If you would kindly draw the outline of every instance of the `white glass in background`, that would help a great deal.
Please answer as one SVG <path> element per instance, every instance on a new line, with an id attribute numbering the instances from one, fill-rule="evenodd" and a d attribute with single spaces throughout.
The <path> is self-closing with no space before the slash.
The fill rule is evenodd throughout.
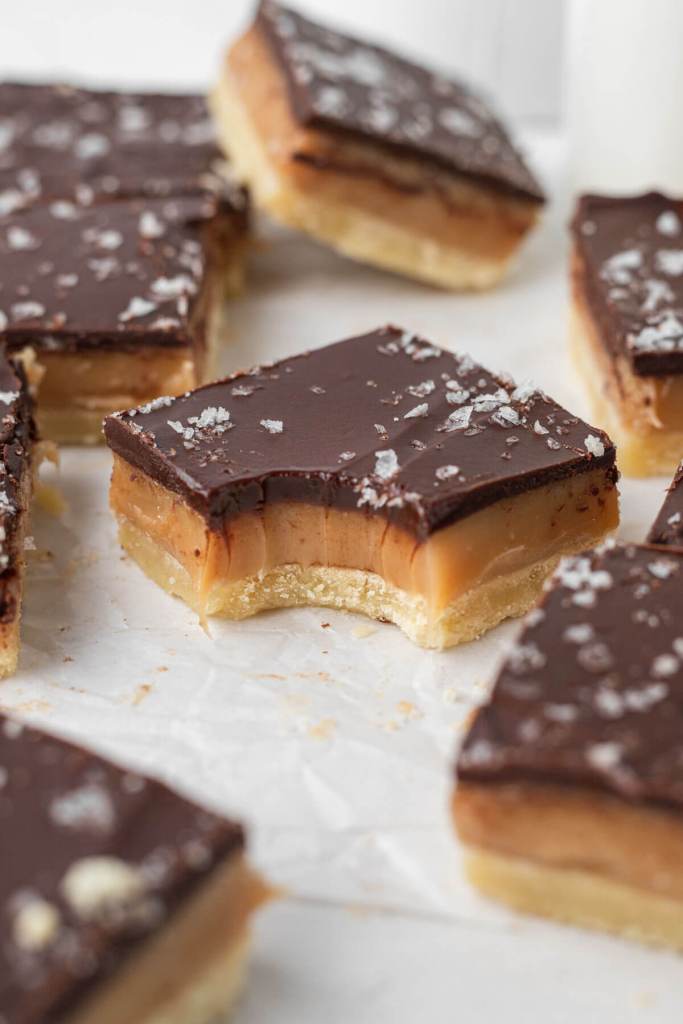
<path id="1" fill-rule="evenodd" d="M 622 194 L 657 188 L 683 195 L 683 0 L 569 0 L 567 15 L 566 109 L 570 148 L 571 181 L 576 190 Z"/>

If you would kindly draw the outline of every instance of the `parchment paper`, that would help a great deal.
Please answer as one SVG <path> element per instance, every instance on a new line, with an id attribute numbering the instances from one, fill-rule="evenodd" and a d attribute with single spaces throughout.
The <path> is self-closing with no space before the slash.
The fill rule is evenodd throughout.
<path id="1" fill-rule="evenodd" d="M 20 673 L 0 690 L 1 707 L 158 776 L 250 824 L 253 859 L 289 896 L 261 914 L 256 929 L 250 984 L 238 1010 L 236 1024 L 412 1024 L 416 1022 L 601 1022 L 680 1021 L 683 968 L 678 957 L 518 917 L 479 899 L 460 878 L 458 848 L 447 817 L 452 761 L 464 722 L 473 704 L 483 698 L 498 662 L 519 625 L 505 624 L 479 642 L 445 653 L 428 653 L 413 646 L 396 628 L 342 613 L 313 609 L 269 613 L 240 624 L 213 621 L 207 637 L 188 608 L 157 589 L 119 549 L 106 501 L 110 457 L 105 450 L 64 449 L 58 481 L 69 506 L 61 520 L 37 511 L 27 583 Z M 249 291 L 229 307 L 230 329 L 221 361 L 225 372 L 282 357 L 392 320 L 524 380 L 531 378 L 574 411 L 586 415 L 583 397 L 565 356 L 565 202 L 562 197 L 563 144 L 559 138 L 535 133 L 528 144 L 555 200 L 509 283 L 491 294 L 452 296 L 355 265 L 287 232 L 264 228 L 264 244 L 254 257 Z M 622 537 L 641 540 L 663 496 L 666 480 L 622 483 Z"/>

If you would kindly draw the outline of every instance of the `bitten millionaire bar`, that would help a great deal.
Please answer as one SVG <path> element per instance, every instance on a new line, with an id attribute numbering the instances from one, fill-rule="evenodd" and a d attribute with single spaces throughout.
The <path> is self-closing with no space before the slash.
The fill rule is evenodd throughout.
<path id="1" fill-rule="evenodd" d="M 20 643 L 20 625 L 24 570 L 24 544 L 30 513 L 34 473 L 37 468 L 34 447 L 36 439 L 32 402 L 23 368 L 0 352 L 0 680 L 16 670 Z"/>
<path id="2" fill-rule="evenodd" d="M 220 325 L 220 314 L 226 280 L 242 263 L 237 250 L 245 225 L 210 192 L 163 198 L 108 201 L 85 207 L 63 199 L 18 210 L 0 219 L 0 337 L 10 350 L 33 346 L 45 371 L 39 394 L 39 422 L 43 435 L 59 441 L 97 442 L 101 437 L 101 422 L 106 413 L 168 393 L 178 393 L 197 385 L 208 375 Z"/>
<path id="3" fill-rule="evenodd" d="M 573 249 L 572 278 L 573 287 L 572 342 L 577 364 L 592 400 L 595 418 L 613 436 L 619 450 L 620 466 L 625 473 L 638 476 L 673 472 L 683 454 L 683 201 L 654 192 L 628 198 L 585 196 L 580 199 L 572 225 Z"/>
<path id="4" fill-rule="evenodd" d="M 152 578 L 200 612 L 242 618 L 266 608 L 308 604 L 345 608 L 397 623 L 413 640 L 429 646 L 443 646 L 474 638 L 506 617 L 527 610 L 562 553 L 583 549 L 615 527 L 618 517 L 614 448 L 608 440 L 538 391 L 489 373 L 466 356 L 452 355 L 399 328 L 388 327 L 213 384 L 174 400 L 168 397 L 107 419 L 104 432 L 115 457 L 110 498 L 124 546 Z"/>
<path id="5" fill-rule="evenodd" d="M 337 33 L 271 1 L 259 5 L 253 25 L 229 52 L 212 101 L 223 146 L 259 204 L 284 223 L 303 230 L 351 257 L 449 288 L 488 287 L 500 278 L 522 239 L 536 221 L 543 202 L 542 192 L 500 123 L 482 99 L 461 83 L 447 80 L 384 49 Z"/>
<path id="6" fill-rule="evenodd" d="M 564 562 L 546 599 L 529 617 L 526 627 L 502 669 L 489 702 L 478 712 L 459 756 L 454 807 L 456 827 L 468 851 L 467 868 L 470 878 L 484 893 L 522 910 L 683 949 L 683 553 L 654 547 L 606 545 L 602 550 Z"/>
<path id="7" fill-rule="evenodd" d="M 0 762 L 2 766 L 0 872 L 0 1021 L 11 1024 L 204 1024 L 229 1007 L 239 990 L 245 966 L 250 914 L 269 894 L 246 862 L 243 828 L 184 799 L 160 783 L 122 769 L 92 753 L 0 715 Z"/>
<path id="8" fill-rule="evenodd" d="M 138 94 L 93 91 L 62 84 L 40 84 L 0 83 L 0 213 L 6 213 L 30 202 L 68 197 L 84 204 L 103 198 L 168 196 L 207 190 L 215 192 L 238 210 L 243 209 L 246 198 L 241 190 L 226 186 L 223 161 L 204 98 L 196 95 Z"/>
<path id="9" fill-rule="evenodd" d="M 677 547 L 683 549 L 683 462 L 679 467 L 669 489 L 664 503 L 648 535 L 648 543 L 653 544 Z"/>

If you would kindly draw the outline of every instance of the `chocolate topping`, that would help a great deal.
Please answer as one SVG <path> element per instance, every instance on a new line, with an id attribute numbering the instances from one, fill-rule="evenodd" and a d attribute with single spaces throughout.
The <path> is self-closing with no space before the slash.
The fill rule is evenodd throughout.
<path id="1" fill-rule="evenodd" d="M 459 757 L 458 774 L 461 780 L 497 783 L 519 780 L 595 787 L 628 799 L 683 806 L 683 553 L 642 546 L 618 547 L 608 543 L 602 550 L 564 561 L 543 604 L 529 614 L 525 629 L 502 669 L 489 702 L 479 711 Z"/>
<path id="2" fill-rule="evenodd" d="M 512 144 L 505 129 L 482 99 L 461 83 L 446 79 L 381 48 L 329 30 L 270 0 L 265 0 L 258 10 L 256 25 L 270 46 L 286 78 L 293 115 L 305 126 L 341 132 L 435 163 L 449 171 L 474 177 L 493 187 L 542 203 L 543 191 Z"/>
<path id="3" fill-rule="evenodd" d="M 212 195 L 206 193 L 162 199 L 119 200 L 83 207 L 63 199 L 17 211 L 0 219 L 0 336 L 13 348 L 29 343 L 45 350 L 99 347 L 130 349 L 143 345 L 182 346 L 192 344 L 190 321 L 205 279 L 208 259 L 206 231 L 230 233 L 233 215 L 223 216 L 223 205 Z"/>
<path id="4" fill-rule="evenodd" d="M 662 508 L 653 525 L 648 536 L 648 543 L 683 548 L 683 462 L 673 480 Z"/>
<path id="5" fill-rule="evenodd" d="M 0 623 L 6 624 L 15 620 L 19 613 L 19 569 L 24 553 L 19 547 L 20 525 L 21 517 L 29 512 L 23 506 L 22 485 L 27 474 L 32 472 L 32 448 L 35 437 L 35 428 L 33 420 L 33 405 L 28 389 L 23 369 L 19 364 L 15 364 L 0 352 Z"/>
<path id="6" fill-rule="evenodd" d="M 571 225 L 577 256 L 577 285 L 590 310 L 604 345 L 614 358 L 627 357 L 634 373 L 643 376 L 657 376 L 683 373 L 683 201 L 652 192 L 639 196 L 620 198 L 588 195 L 581 198 Z"/>
<path id="7" fill-rule="evenodd" d="M 93 754 L 0 716 L 0 1019 L 5 1024 L 45 1024 L 64 1019 L 97 984 L 116 971 L 152 931 L 164 926 L 178 907 L 219 864 L 244 849 L 242 828 L 185 800 L 159 783 L 118 768 Z"/>
<path id="8" fill-rule="evenodd" d="M 216 528 L 220 528 L 224 518 L 262 507 L 267 502 L 296 501 L 358 509 L 382 515 L 423 538 L 436 529 L 489 504 L 575 474 L 604 467 L 608 483 L 616 480 L 614 448 L 606 435 L 574 417 L 537 390 L 491 374 L 465 356 L 454 355 L 394 326 L 385 328 L 201 388 L 177 399 L 163 398 L 144 407 L 107 418 L 105 432 L 109 445 L 130 463 L 182 496 Z"/>
<path id="9" fill-rule="evenodd" d="M 214 138 L 213 126 L 203 97 L 191 95 L 135 94 L 91 91 L 64 85 L 35 85 L 0 83 L 0 215 L 37 198 L 72 197 L 83 203 L 102 197 L 163 196 L 206 189 L 219 193 L 237 209 L 243 209 L 246 196 L 240 188 L 227 191 L 221 172 L 225 164 Z"/>

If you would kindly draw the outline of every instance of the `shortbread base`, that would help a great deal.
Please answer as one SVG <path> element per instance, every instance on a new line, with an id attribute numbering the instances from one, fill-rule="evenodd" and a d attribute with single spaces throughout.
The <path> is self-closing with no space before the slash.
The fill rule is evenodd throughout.
<path id="1" fill-rule="evenodd" d="M 469 881 L 486 896 L 510 906 L 517 911 L 591 929 L 604 931 L 648 944 L 667 946 L 683 952 L 683 902 L 638 889 L 584 870 L 556 868 L 475 848 L 466 848 L 465 869 Z"/>
<path id="2" fill-rule="evenodd" d="M 452 177 L 449 182 L 450 202 L 446 205 L 435 190 L 406 188 L 401 181 L 393 188 L 389 179 L 389 163 L 400 163 L 399 171 L 420 173 L 419 162 L 377 156 L 384 173 L 379 175 L 362 168 L 362 158 L 357 167 L 355 151 L 349 146 L 350 168 L 335 169 L 316 160 L 317 152 L 308 163 L 286 154 L 282 138 L 262 135 L 227 66 L 211 98 L 220 138 L 238 177 L 248 184 L 257 205 L 285 225 L 301 230 L 353 259 L 448 289 L 486 289 L 496 284 L 504 274 L 523 237 L 537 220 L 540 203 L 496 195 L 484 186 Z M 260 40 L 253 31 L 236 44 L 229 59 L 241 70 L 248 69 L 252 105 L 278 134 L 286 133 L 294 145 L 300 130 L 292 121 L 284 100 L 286 88 Z M 336 159 L 342 159 L 342 148 L 333 144 Z M 309 142 L 316 134 L 308 132 L 306 137 Z M 329 141 L 318 131 L 324 145 Z"/>
<path id="3" fill-rule="evenodd" d="M 626 365 L 620 367 L 621 387 L 629 390 L 622 395 L 617 378 L 617 369 L 610 365 L 611 359 L 603 349 L 592 321 L 583 303 L 575 297 L 572 305 L 570 319 L 570 349 L 573 360 L 587 393 L 591 408 L 591 420 L 606 431 L 616 444 L 619 468 L 626 476 L 641 477 L 673 474 L 683 456 L 683 429 L 667 425 L 656 414 L 656 390 L 666 379 L 637 378 Z M 683 395 L 683 379 L 677 383 Z"/>
<path id="4" fill-rule="evenodd" d="M 213 584 L 208 604 L 201 604 L 190 574 L 169 552 L 125 517 L 119 513 L 119 540 L 148 576 L 169 593 L 180 597 L 201 615 L 215 615 L 240 620 L 270 609 L 304 606 L 330 607 L 363 614 L 371 618 L 394 623 L 414 642 L 424 647 L 442 649 L 475 639 L 507 618 L 524 614 L 537 600 L 544 581 L 552 574 L 560 559 L 560 554 L 528 567 L 492 578 L 462 595 L 437 614 L 431 613 L 425 598 L 394 586 L 375 573 L 354 569 L 319 565 L 305 566 L 289 564 L 225 584 Z"/>

